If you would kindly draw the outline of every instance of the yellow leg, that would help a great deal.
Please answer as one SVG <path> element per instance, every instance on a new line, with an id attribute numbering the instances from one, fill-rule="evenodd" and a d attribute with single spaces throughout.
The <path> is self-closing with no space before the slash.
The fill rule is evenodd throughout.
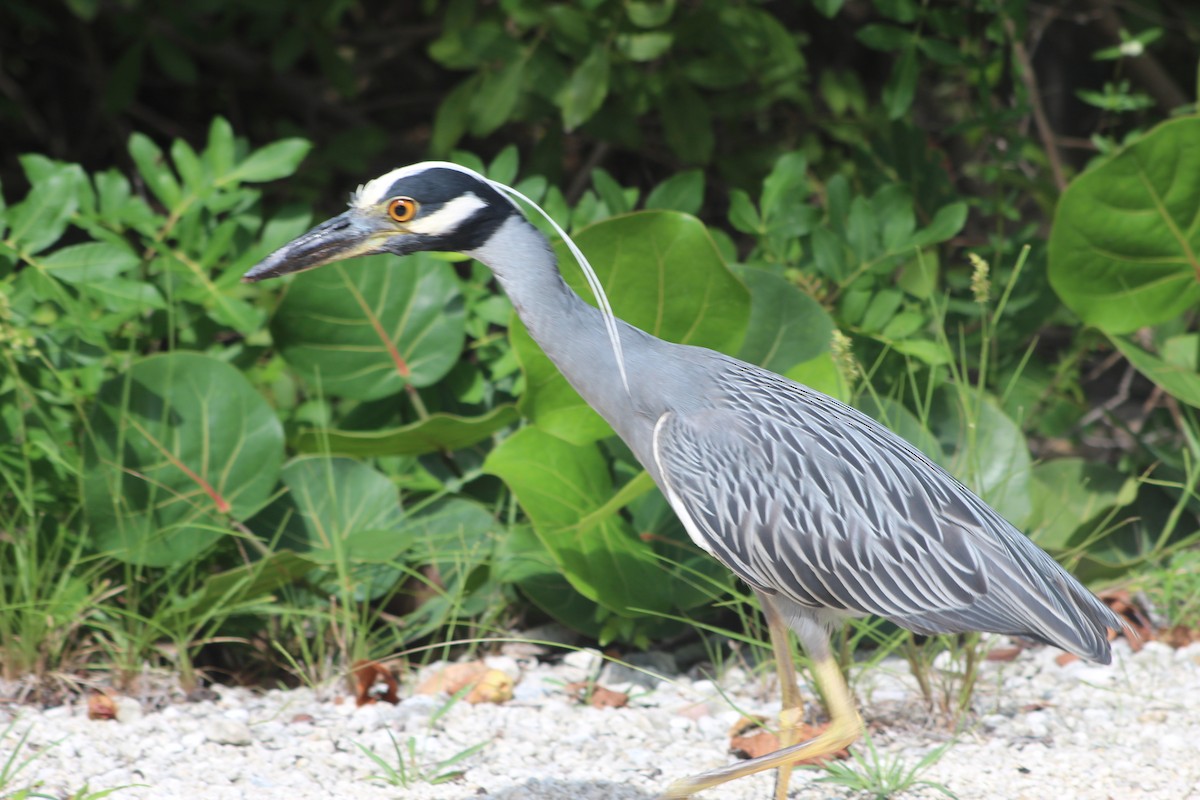
<path id="1" fill-rule="evenodd" d="M 774 655 L 781 696 L 781 706 L 779 740 L 781 750 L 797 744 L 797 729 L 803 719 L 802 699 L 797 682 L 789 635 L 790 630 L 777 607 L 768 595 L 757 593 L 766 618 Z M 775 800 L 786 800 L 793 765 L 789 763 L 778 767 L 775 791 Z"/>
<path id="2" fill-rule="evenodd" d="M 774 768 L 790 767 L 797 761 L 822 756 L 847 747 L 860 737 L 863 729 L 863 723 L 855 708 L 852 696 L 831 651 L 827 634 L 815 624 L 800 632 L 802 642 L 813 663 L 812 669 L 815 680 L 825 698 L 830 720 L 828 727 L 818 736 L 805 742 L 782 747 L 778 751 L 750 760 L 720 768 L 675 782 L 660 796 L 660 800 L 680 800 L 723 783 Z M 776 795 L 778 799 L 779 786 L 777 782 Z"/>

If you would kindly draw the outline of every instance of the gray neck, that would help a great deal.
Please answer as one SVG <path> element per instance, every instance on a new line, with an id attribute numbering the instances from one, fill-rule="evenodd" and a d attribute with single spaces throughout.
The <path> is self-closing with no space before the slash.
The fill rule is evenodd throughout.
<path id="1" fill-rule="evenodd" d="M 515 215 L 508 218 L 482 246 L 466 254 L 484 263 L 496 276 L 534 340 L 587 403 L 594 408 L 628 441 L 633 421 L 631 403 L 619 376 L 611 343 L 607 337 L 601 312 L 581 299 L 564 281 L 558 270 L 556 258 L 545 237 L 524 219 Z M 622 322 L 617 323 L 627 355 L 627 370 L 633 367 L 628 355 L 638 339 L 651 339 L 648 335 Z M 629 372 L 630 383 L 635 386 L 635 374 Z"/>

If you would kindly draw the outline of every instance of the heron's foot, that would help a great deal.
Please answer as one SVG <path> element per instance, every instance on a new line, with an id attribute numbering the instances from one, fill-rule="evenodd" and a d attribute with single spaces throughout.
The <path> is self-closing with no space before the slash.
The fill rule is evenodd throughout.
<path id="1" fill-rule="evenodd" d="M 779 744 L 781 750 L 797 744 L 799 739 L 798 733 L 800 726 L 803 722 L 803 711 L 800 707 L 783 708 L 780 714 Z M 793 764 L 786 764 L 779 767 L 776 774 L 775 800 L 787 800 Z"/>
<path id="2" fill-rule="evenodd" d="M 859 738 L 863 729 L 863 722 L 856 712 L 846 717 L 832 720 L 826 730 L 816 737 L 804 742 L 783 747 L 779 750 L 751 760 L 733 764 L 674 782 L 659 796 L 658 800 L 680 800 L 724 783 L 774 768 L 785 767 L 789 770 L 796 762 L 825 756 L 847 747 Z M 775 797 L 779 798 L 780 786 L 777 781 Z M 784 798 L 788 789 L 785 783 L 782 788 Z"/>

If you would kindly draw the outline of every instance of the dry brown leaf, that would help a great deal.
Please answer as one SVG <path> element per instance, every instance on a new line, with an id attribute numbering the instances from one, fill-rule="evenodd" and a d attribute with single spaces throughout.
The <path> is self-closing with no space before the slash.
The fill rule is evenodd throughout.
<path id="1" fill-rule="evenodd" d="M 1016 659 L 1020 654 L 1025 649 L 1017 644 L 1012 646 L 994 648 L 987 653 L 986 660 L 993 662 L 1010 662 Z"/>
<path id="2" fill-rule="evenodd" d="M 88 708 L 87 715 L 89 720 L 114 720 L 117 716 L 117 708 L 114 699 L 106 693 L 95 691 L 89 695 L 87 707 Z"/>
<path id="3" fill-rule="evenodd" d="M 355 681 L 355 698 L 357 707 L 382 701 L 398 705 L 398 682 L 389 669 L 379 662 L 373 661 L 361 660 L 354 663 L 352 670 Z"/>
<path id="4" fill-rule="evenodd" d="M 740 716 L 729 729 L 729 736 L 733 737 L 746 734 L 762 727 L 766 724 L 768 718 L 760 716 L 749 717 L 745 716 Z"/>
<path id="5" fill-rule="evenodd" d="M 464 688 L 478 683 L 489 670 L 480 660 L 466 663 L 452 664 L 442 669 L 418 686 L 417 693 L 425 695 L 431 695 L 440 693 L 455 694 Z"/>
<path id="6" fill-rule="evenodd" d="M 1200 628 L 1196 628 L 1183 625 L 1176 625 L 1159 633 L 1159 639 L 1170 646 L 1177 649 L 1185 647 L 1195 642 L 1200 641 Z"/>
<path id="7" fill-rule="evenodd" d="M 730 728 L 730 752 L 741 758 L 754 758 L 780 750 L 780 743 L 777 735 L 759 727 L 765 723 L 765 718 L 752 718 L 742 717 Z M 795 742 L 801 742 L 816 738 L 828 728 L 828 723 L 817 725 L 802 723 L 795 728 Z M 843 748 L 815 758 L 804 759 L 793 762 L 797 765 L 818 765 L 833 759 L 845 759 L 849 757 L 849 749 Z"/>
<path id="8" fill-rule="evenodd" d="M 606 688 L 591 681 L 579 681 L 568 684 L 565 689 L 577 701 L 586 702 L 596 708 L 619 708 L 627 705 L 629 698 L 627 694 Z"/>
<path id="9" fill-rule="evenodd" d="M 750 734 L 732 736 L 730 740 L 730 751 L 736 758 L 751 759 L 775 752 L 780 749 L 779 741 L 776 735 L 768 731 L 760 730 Z"/>
<path id="10" fill-rule="evenodd" d="M 499 704 L 512 700 L 514 681 L 510 676 L 500 670 L 488 669 L 481 677 L 465 698 L 469 703 L 476 704 L 486 702 Z"/>
<path id="11" fill-rule="evenodd" d="M 1110 639 L 1122 633 L 1126 634 L 1130 647 L 1135 652 L 1141 651 L 1144 643 L 1155 638 L 1148 614 L 1133 598 L 1127 589 L 1110 589 L 1100 593 L 1098 597 L 1109 606 L 1111 610 L 1124 620 L 1127 626 L 1125 631 L 1110 631 Z M 1129 636 L 1130 630 L 1135 635 Z"/>
<path id="12" fill-rule="evenodd" d="M 1023 713 L 1029 713 L 1054 707 L 1054 704 L 1042 701 L 1036 701 L 1021 706 L 1019 710 Z"/>

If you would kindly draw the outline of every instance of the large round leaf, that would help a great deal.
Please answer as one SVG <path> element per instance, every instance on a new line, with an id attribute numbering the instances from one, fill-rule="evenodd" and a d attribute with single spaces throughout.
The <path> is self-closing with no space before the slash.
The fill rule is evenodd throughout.
<path id="1" fill-rule="evenodd" d="M 283 457 L 283 430 L 272 409 L 236 369 L 221 361 L 195 353 L 178 352 L 150 357 L 135 363 L 127 374 L 103 384 L 89 418 L 90 435 L 85 442 L 84 507 L 100 549 L 129 562 L 158 566 L 185 561 L 207 548 L 226 531 L 229 519 L 245 519 L 266 502 L 277 481 Z"/>
<path id="2" fill-rule="evenodd" d="M 271 322 L 271 332 L 284 358 L 301 374 L 319 383 L 324 393 L 361 400 L 376 399 L 400 392 L 407 383 L 425 387 L 439 381 L 455 364 L 463 347 L 465 313 L 458 283 L 450 264 L 422 253 L 402 259 L 386 256 L 373 256 L 335 264 L 296 276 Z"/>
<path id="3" fill-rule="evenodd" d="M 1023 528 L 1030 518 L 1032 507 L 1030 492 L 1032 465 L 1028 445 L 1020 427 L 1004 413 L 999 404 L 990 396 L 980 399 L 973 396 L 961 397 L 948 387 L 941 392 L 929 423 L 949 457 L 948 471 L 976 493 L 1016 527 Z M 964 409 L 962 402 L 970 403 L 971 407 Z"/>
<path id="4" fill-rule="evenodd" d="M 363 463 L 348 458 L 319 456 L 302 456 L 292 460 L 283 468 L 281 476 L 287 491 L 274 499 L 263 511 L 247 522 L 247 526 L 261 538 L 295 550 L 324 568 L 314 580 L 332 594 L 348 588 L 340 583 L 340 576 L 348 574 L 356 599 L 375 598 L 390 592 L 404 574 L 396 559 L 411 545 L 411 539 L 402 532 L 404 518 L 397 489 L 387 477 Z"/>
<path id="5" fill-rule="evenodd" d="M 814 358 L 828 349 L 834 322 L 819 303 L 785 278 L 766 269 L 744 266 L 737 269 L 737 273 L 749 289 L 751 296 L 751 317 L 738 358 L 780 373 L 796 365 Z"/>
<path id="6" fill-rule="evenodd" d="M 737 352 L 744 335 L 750 311 L 749 292 L 725 264 L 702 222 L 688 215 L 670 211 L 648 211 L 616 217 L 588 227 L 574 237 L 595 270 L 618 317 L 667 341 L 703 346 L 726 352 Z M 542 428 L 579 445 L 612 434 L 606 423 L 590 409 L 566 382 L 521 325 L 514 325 L 511 332 L 514 348 L 526 374 L 527 383 L 521 409 Z M 561 242 L 555 248 L 566 282 L 589 302 L 595 302 L 577 265 Z"/>
<path id="7" fill-rule="evenodd" d="M 1114 509 L 1129 505 L 1137 496 L 1137 481 L 1104 463 L 1091 463 L 1079 458 L 1062 458 L 1039 464 L 1033 468 L 1032 496 L 1033 510 L 1029 523 L 1031 538 L 1040 546 L 1055 554 L 1063 552 L 1104 527 L 1105 516 Z"/>
<path id="8" fill-rule="evenodd" d="M 282 479 L 290 493 L 276 502 L 272 508 L 285 507 L 295 515 L 300 524 L 284 525 L 283 543 L 319 563 L 331 564 L 339 560 L 357 563 L 389 563 L 408 547 L 408 541 L 398 533 L 404 518 L 397 489 L 386 476 L 363 463 L 344 457 L 302 456 L 292 460 L 282 469 Z"/>
<path id="9" fill-rule="evenodd" d="M 607 503 L 613 493 L 610 471 L 597 445 L 576 446 L 534 427 L 526 427 L 512 436 L 490 453 L 484 470 L 503 479 L 516 496 L 533 525 L 538 538 L 571 585 L 584 596 L 621 616 L 632 617 L 647 612 L 665 612 L 672 607 L 668 584 L 649 544 L 641 540 L 619 513 L 619 508 Z"/>
<path id="10" fill-rule="evenodd" d="M 1200 118 L 1192 117 L 1166 122 L 1110 160 L 1078 177 L 1062 194 L 1049 243 L 1049 279 L 1062 300 L 1085 321 L 1113 335 L 1161 323 L 1200 303 L 1200 183 L 1194 177 L 1200 173 Z"/>

